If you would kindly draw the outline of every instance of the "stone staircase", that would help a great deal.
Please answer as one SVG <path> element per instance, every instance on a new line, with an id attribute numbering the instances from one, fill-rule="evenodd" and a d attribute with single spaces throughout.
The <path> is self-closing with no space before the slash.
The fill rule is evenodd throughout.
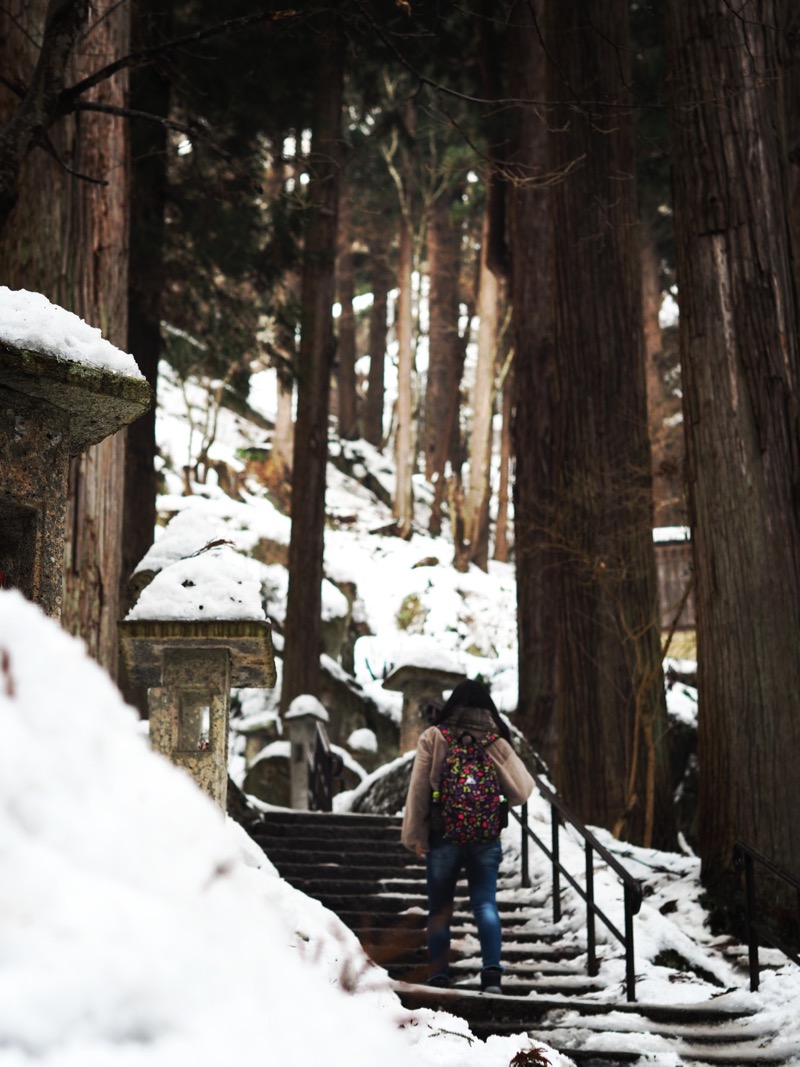
<path id="1" fill-rule="evenodd" d="M 586 975 L 581 945 L 583 916 L 566 916 L 556 928 L 552 925 L 547 882 L 522 891 L 518 872 L 501 870 L 497 896 L 503 929 L 504 995 L 479 994 L 480 952 L 464 884 L 460 882 L 452 928 L 452 987 L 446 990 L 427 988 L 425 940 L 426 899 L 424 865 L 400 845 L 400 819 L 388 816 L 319 814 L 283 811 L 266 814 L 248 831 L 288 882 L 334 911 L 358 936 L 368 955 L 387 970 L 404 1006 L 441 1009 L 466 1019 L 476 1037 L 527 1032 L 583 1065 L 660 1064 L 668 1049 L 670 1065 L 800 1065 L 800 1048 L 789 1045 L 761 1016 L 732 1008 L 724 994 L 705 1003 L 682 1006 L 628 1003 L 622 989 L 617 1000 L 590 999 L 602 992 L 602 982 Z"/>

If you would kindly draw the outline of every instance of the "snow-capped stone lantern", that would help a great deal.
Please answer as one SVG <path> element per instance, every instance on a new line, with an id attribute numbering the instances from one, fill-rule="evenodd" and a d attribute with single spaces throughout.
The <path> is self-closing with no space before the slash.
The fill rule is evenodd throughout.
<path id="1" fill-rule="evenodd" d="M 317 741 L 317 726 L 322 723 L 323 729 L 322 737 L 327 745 L 327 737 L 323 726 L 329 722 L 328 711 L 317 698 L 309 694 L 304 694 L 294 698 L 283 718 L 289 735 L 290 747 L 290 787 L 291 807 L 296 810 L 309 810 L 309 765 L 313 758 Z"/>
<path id="2" fill-rule="evenodd" d="M 217 543 L 163 568 L 145 589 L 119 628 L 122 653 L 131 681 L 148 688 L 151 745 L 185 770 L 224 812 L 227 805 L 229 711 L 231 687 L 272 688 L 276 679 L 271 627 L 263 609 L 259 563 L 240 554 L 228 543 Z"/>
<path id="3" fill-rule="evenodd" d="M 70 459 L 144 415 L 153 402 L 152 389 L 130 356 L 107 342 L 98 330 L 36 293 L 0 288 L 0 584 L 13 585 L 49 615 L 59 617 L 61 609 L 66 508 Z"/>
<path id="4" fill-rule="evenodd" d="M 421 639 L 419 643 L 411 646 L 383 681 L 383 688 L 402 692 L 403 698 L 399 748 L 401 754 L 414 749 L 422 732 L 429 726 L 429 706 L 441 702 L 443 691 L 452 689 L 466 678 L 466 674 L 458 669 L 457 665 L 425 639 Z"/>

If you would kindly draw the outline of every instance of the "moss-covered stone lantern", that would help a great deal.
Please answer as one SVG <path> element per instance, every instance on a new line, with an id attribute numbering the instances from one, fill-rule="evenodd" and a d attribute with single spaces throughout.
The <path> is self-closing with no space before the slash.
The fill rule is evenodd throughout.
<path id="1" fill-rule="evenodd" d="M 0 286 L 0 568 L 6 584 L 13 584 L 29 599 L 37 602 L 48 615 L 59 617 L 61 604 L 66 508 L 70 458 L 105 439 L 144 414 L 154 401 L 152 391 L 131 357 L 111 346 L 92 326 L 37 294 L 13 291 Z"/>

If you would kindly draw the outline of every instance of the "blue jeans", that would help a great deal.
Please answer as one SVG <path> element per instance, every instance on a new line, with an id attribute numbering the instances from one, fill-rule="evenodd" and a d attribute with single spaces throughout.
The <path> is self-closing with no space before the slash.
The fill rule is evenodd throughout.
<path id="1" fill-rule="evenodd" d="M 498 840 L 490 843 L 465 845 L 443 843 L 433 846 L 426 855 L 428 902 L 427 938 L 429 963 L 429 978 L 449 975 L 450 928 L 456 884 L 461 867 L 465 869 L 468 883 L 470 904 L 476 922 L 482 957 L 483 969 L 500 968 L 501 926 L 496 901 L 497 880 L 502 851 L 501 844 Z"/>

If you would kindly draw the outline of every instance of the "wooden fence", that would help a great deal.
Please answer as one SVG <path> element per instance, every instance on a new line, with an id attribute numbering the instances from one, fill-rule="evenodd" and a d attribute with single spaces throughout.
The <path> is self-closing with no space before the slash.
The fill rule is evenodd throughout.
<path id="1" fill-rule="evenodd" d="M 669 630 L 691 578 L 691 544 L 689 540 L 680 538 L 672 539 L 660 539 L 656 535 L 655 550 L 658 579 L 660 623 L 662 631 Z M 678 619 L 677 630 L 693 629 L 695 625 L 694 593 L 690 592 Z"/>

